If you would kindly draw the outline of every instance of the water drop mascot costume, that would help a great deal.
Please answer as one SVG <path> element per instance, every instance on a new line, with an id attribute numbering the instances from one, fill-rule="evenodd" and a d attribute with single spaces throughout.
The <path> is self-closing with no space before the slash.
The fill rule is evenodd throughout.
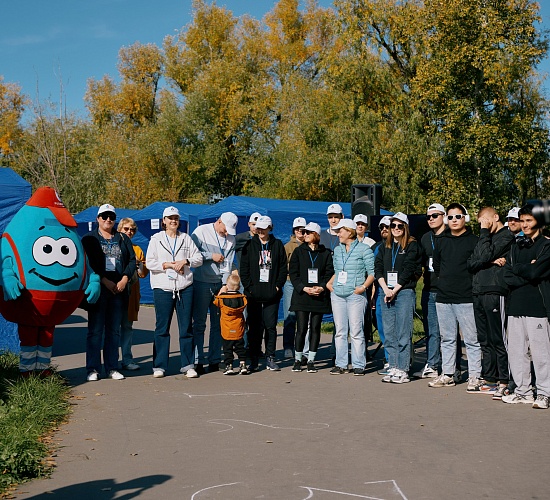
<path id="1" fill-rule="evenodd" d="M 0 313 L 9 321 L 17 323 L 20 342 L 20 371 L 24 377 L 34 372 L 49 374 L 55 324 L 61 324 L 79 305 L 85 296 L 90 303 L 96 302 L 100 294 L 99 276 L 89 268 L 83 247 L 75 229 L 77 224 L 53 188 L 43 187 L 38 189 L 28 201 L 15 215 L 3 233 L 0 245 Z"/>

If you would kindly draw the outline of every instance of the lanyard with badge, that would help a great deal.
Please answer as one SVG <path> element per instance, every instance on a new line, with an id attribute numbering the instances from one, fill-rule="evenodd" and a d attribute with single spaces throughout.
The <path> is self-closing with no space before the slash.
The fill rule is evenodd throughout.
<path id="1" fill-rule="evenodd" d="M 117 243 L 113 241 L 115 237 L 113 236 L 108 240 L 101 235 L 100 235 L 103 240 L 107 246 L 107 251 L 105 255 L 105 271 L 116 271 L 116 258 L 112 254 L 112 249 Z"/>
<path id="2" fill-rule="evenodd" d="M 228 273 L 230 270 L 230 262 L 226 259 L 226 255 L 225 250 L 227 242 L 227 237 L 224 238 L 224 243 L 222 248 L 217 232 L 214 227 L 214 231 L 220 252 L 223 258 L 222 262 L 218 263 L 219 268 L 221 273 Z"/>
<path id="3" fill-rule="evenodd" d="M 311 263 L 311 268 L 308 268 L 308 284 L 318 284 L 318 268 L 315 267 L 315 262 L 320 254 L 317 253 L 314 260 L 312 257 L 311 251 L 308 250 L 309 255 Z"/>
<path id="4" fill-rule="evenodd" d="M 358 243 L 356 241 L 355 243 L 348 253 L 346 258 L 344 260 L 344 254 L 345 250 L 343 250 L 342 257 L 342 272 L 341 270 L 338 274 L 337 284 L 343 285 L 347 283 L 348 274 L 345 270 L 345 266 L 351 255 L 353 251 L 356 247 Z M 341 248 L 345 248 L 345 245 L 344 247 Z"/>
<path id="5" fill-rule="evenodd" d="M 173 247 L 170 243 L 170 241 L 166 233 L 165 232 L 165 236 L 174 262 L 176 261 L 176 257 L 177 237 L 177 233 L 176 236 Z M 174 269 L 168 268 L 170 269 L 166 269 L 166 273 L 169 280 L 177 280 L 178 276 L 178 274 Z"/>
<path id="6" fill-rule="evenodd" d="M 433 234 L 430 234 L 431 243 L 432 249 L 432 256 L 429 257 L 428 262 L 428 269 L 430 272 L 434 272 L 433 263 L 433 252 L 435 249 Z"/>
<path id="7" fill-rule="evenodd" d="M 394 244 L 392 244 L 392 271 L 387 273 L 387 286 L 390 288 L 394 288 L 398 283 L 398 274 L 395 270 L 395 261 L 400 249 L 400 244 L 398 244 L 395 253 L 394 250 Z"/>
<path id="8" fill-rule="evenodd" d="M 271 263 L 269 256 L 268 243 L 264 244 L 260 242 L 262 249 L 260 253 L 260 283 L 265 283 L 269 282 L 269 274 Z"/>

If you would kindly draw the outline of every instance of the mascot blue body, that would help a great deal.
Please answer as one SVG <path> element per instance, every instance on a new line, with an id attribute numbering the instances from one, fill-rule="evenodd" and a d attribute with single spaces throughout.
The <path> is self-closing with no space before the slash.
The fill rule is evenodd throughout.
<path id="1" fill-rule="evenodd" d="M 62 323 L 78 306 L 86 295 L 89 303 L 97 302 L 100 292 L 99 277 L 88 268 L 86 256 L 75 228 L 77 224 L 52 188 L 44 187 L 37 190 L 27 203 L 17 213 L 6 228 L 1 241 L 0 312 L 7 320 L 17 323 L 21 347 L 20 360 L 20 370 L 23 375 L 49 370 L 55 325 Z"/>

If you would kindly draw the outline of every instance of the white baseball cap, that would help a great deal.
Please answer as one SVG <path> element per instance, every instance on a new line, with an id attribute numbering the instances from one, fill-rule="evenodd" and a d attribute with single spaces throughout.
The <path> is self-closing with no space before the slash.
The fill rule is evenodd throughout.
<path id="1" fill-rule="evenodd" d="M 344 227 L 356 230 L 356 224 L 353 220 L 344 218 L 340 220 L 338 224 L 334 227 L 333 228 L 334 230 L 343 228 Z"/>
<path id="2" fill-rule="evenodd" d="M 256 228 L 259 229 L 266 229 L 270 227 L 272 227 L 272 221 L 270 217 L 268 216 L 259 216 L 256 222 Z"/>
<path id="3" fill-rule="evenodd" d="M 249 221 L 249 223 L 255 223 L 256 221 L 261 215 L 259 212 L 255 212 L 250 216 Z"/>
<path id="4" fill-rule="evenodd" d="M 431 212 L 436 211 L 443 213 L 441 214 L 446 214 L 445 209 L 441 204 L 435 203 L 429 206 L 427 210 L 427 214 L 428 216 Z"/>
<path id="5" fill-rule="evenodd" d="M 384 216 L 380 221 L 378 226 L 384 225 L 389 226 L 391 222 L 391 218 L 388 216 Z"/>
<path id="6" fill-rule="evenodd" d="M 238 222 L 238 217 L 234 213 L 230 212 L 225 212 L 220 216 L 220 220 L 224 223 L 228 234 L 233 236 L 236 235 L 236 229 Z"/>
<path id="7" fill-rule="evenodd" d="M 391 216 L 392 221 L 394 219 L 395 219 L 399 220 L 404 223 L 408 225 L 409 223 L 408 216 L 401 212 L 398 212 Z"/>
<path id="8" fill-rule="evenodd" d="M 167 217 L 168 217 L 176 215 L 176 216 L 180 217 L 180 215 L 179 211 L 176 207 L 172 206 L 169 206 L 164 209 L 162 218 Z"/>
<path id="9" fill-rule="evenodd" d="M 513 207 L 508 213 L 506 217 L 507 219 L 510 218 L 518 219 L 519 221 L 519 212 L 520 208 L 518 207 Z"/>
<path id="10" fill-rule="evenodd" d="M 357 214 L 353 219 L 354 222 L 356 223 L 361 222 L 368 226 L 369 223 L 368 218 L 366 215 L 362 214 Z"/>
<path id="11" fill-rule="evenodd" d="M 305 218 L 301 217 L 298 217 L 294 219 L 293 224 L 293 229 L 298 227 L 302 227 L 306 226 L 306 222 Z"/>
<path id="12" fill-rule="evenodd" d="M 331 204 L 327 209 L 327 215 L 332 213 L 339 214 L 343 214 L 343 210 L 341 206 L 338 204 Z"/>
<path id="13" fill-rule="evenodd" d="M 109 204 L 104 204 L 100 206 L 97 213 L 97 216 L 101 215 L 103 213 L 107 212 L 111 212 L 115 214 L 116 215 L 115 207 Z"/>
<path id="14" fill-rule="evenodd" d="M 310 222 L 304 227 L 305 231 L 310 231 L 315 232 L 319 235 L 321 235 L 321 229 L 320 225 L 314 222 Z"/>

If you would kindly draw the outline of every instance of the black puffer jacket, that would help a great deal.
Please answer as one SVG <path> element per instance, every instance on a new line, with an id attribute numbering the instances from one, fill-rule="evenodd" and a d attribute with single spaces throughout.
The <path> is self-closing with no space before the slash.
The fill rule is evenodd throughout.
<path id="1" fill-rule="evenodd" d="M 270 264 L 269 275 L 269 282 L 260 282 L 260 257 L 262 250 L 262 245 L 258 235 L 256 235 L 246 243 L 242 251 L 241 260 L 240 274 L 246 297 L 250 300 L 254 300 L 260 302 L 270 302 L 281 299 L 282 294 L 282 290 L 287 278 L 287 258 L 283 243 L 271 234 L 265 249 L 269 252 L 269 256 L 267 260 Z"/>

